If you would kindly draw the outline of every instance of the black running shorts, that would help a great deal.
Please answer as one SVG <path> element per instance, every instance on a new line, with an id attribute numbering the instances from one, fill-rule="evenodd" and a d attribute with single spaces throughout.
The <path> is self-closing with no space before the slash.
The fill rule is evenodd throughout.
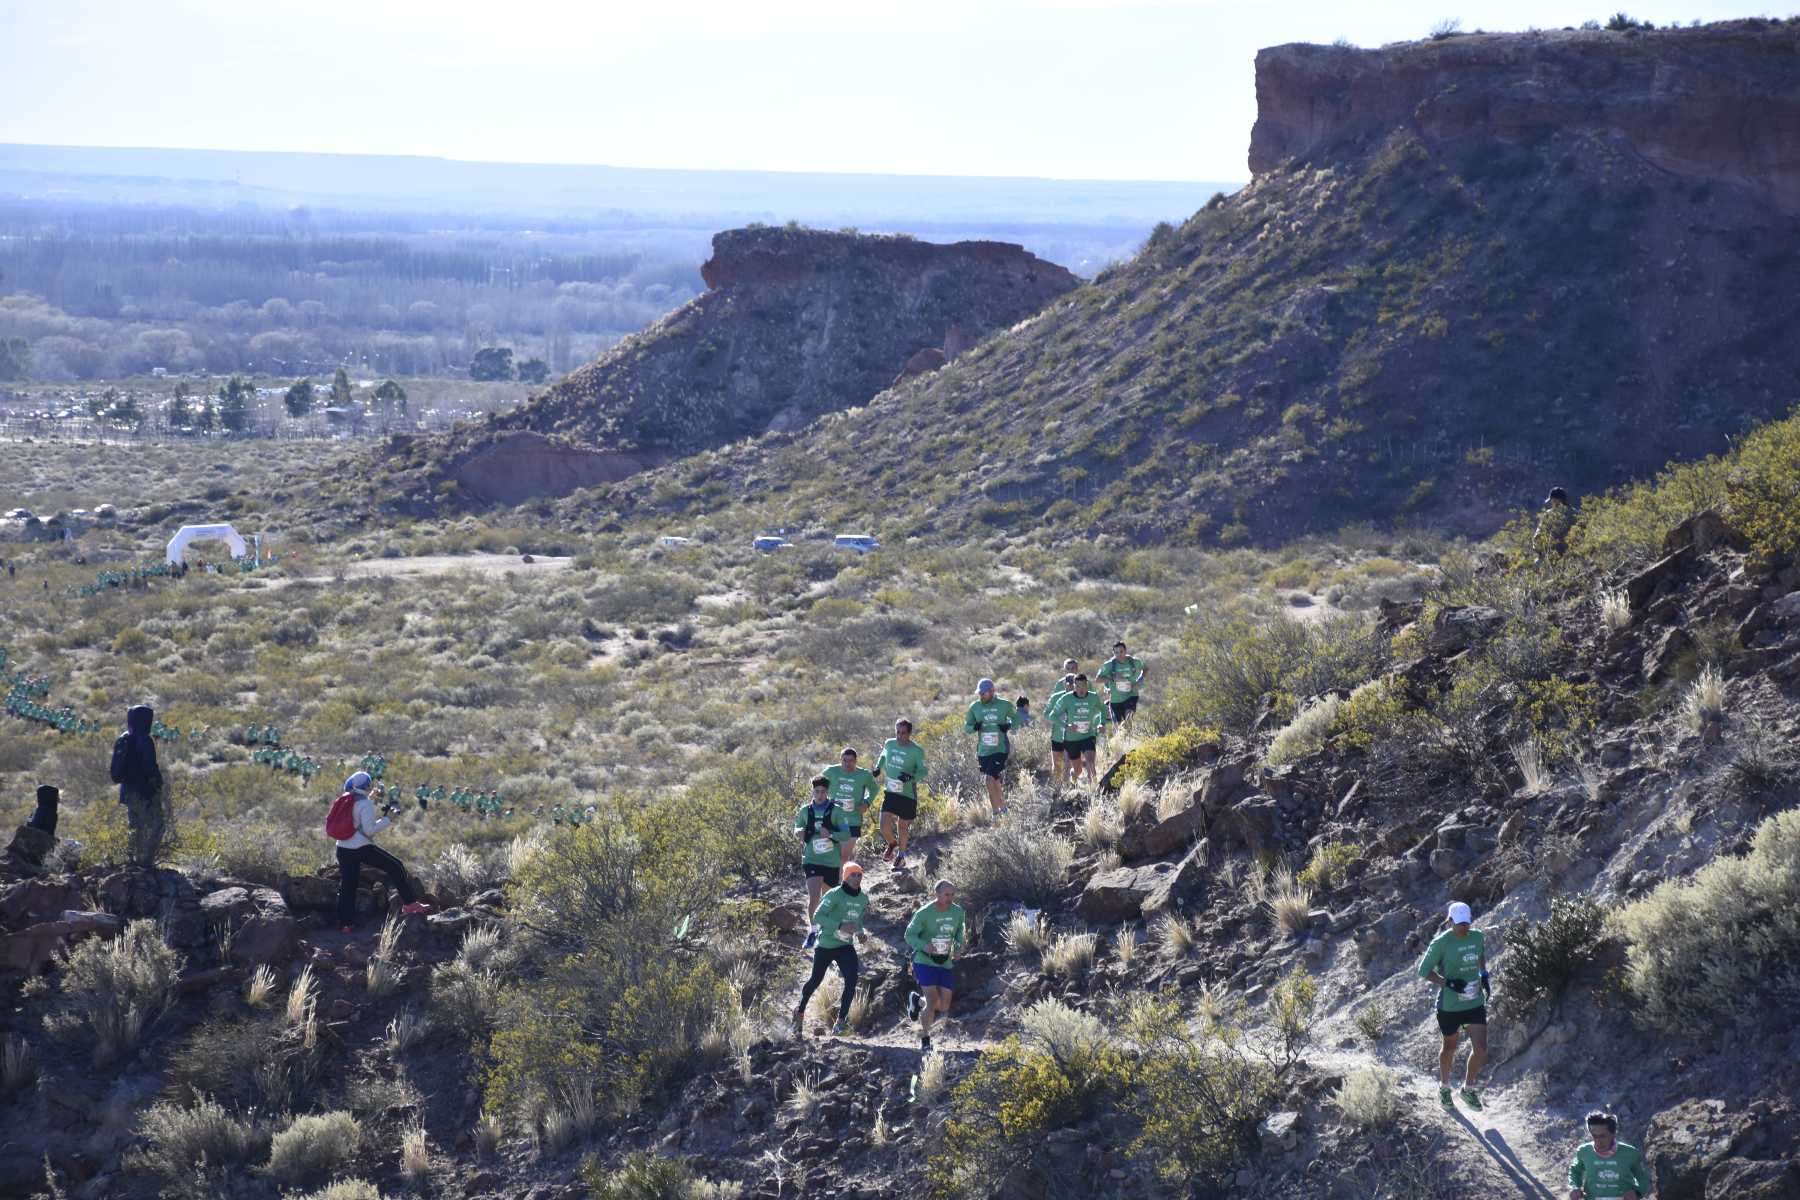
<path id="1" fill-rule="evenodd" d="M 997 779 L 1001 777 L 1008 760 L 1008 754 L 1002 753 L 995 755 L 978 756 L 978 764 L 980 773 L 986 776 Z"/>
<path id="2" fill-rule="evenodd" d="M 1448 1037 L 1455 1035 L 1462 1026 L 1483 1026 L 1487 1024 L 1485 1005 L 1471 1009 L 1451 1012 L 1438 1009 L 1436 1016 L 1443 1036 Z"/>
<path id="3" fill-rule="evenodd" d="M 905 821 L 913 821 L 917 815 L 917 800 L 902 793 L 890 792 L 884 794 L 883 805 L 883 813 Z"/>
<path id="4" fill-rule="evenodd" d="M 834 887 L 839 885 L 841 867 L 830 867 L 817 864 L 803 864 L 803 872 L 805 877 L 809 878 L 818 877 L 824 879 L 828 886 Z"/>
<path id="5" fill-rule="evenodd" d="M 1094 736 L 1078 740 L 1072 739 L 1065 741 L 1065 754 L 1071 758 L 1075 758 L 1094 753 L 1097 740 Z"/>
<path id="6" fill-rule="evenodd" d="M 1138 697 L 1134 695 L 1128 698 L 1116 701 L 1109 701 L 1109 707 L 1114 720 L 1118 721 L 1123 719 L 1134 711 L 1138 703 Z"/>

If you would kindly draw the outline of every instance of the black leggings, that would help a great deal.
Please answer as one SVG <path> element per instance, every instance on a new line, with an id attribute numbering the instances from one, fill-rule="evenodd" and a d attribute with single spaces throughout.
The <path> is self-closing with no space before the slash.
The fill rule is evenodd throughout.
<path id="1" fill-rule="evenodd" d="M 802 990 L 800 1004 L 802 1012 L 823 980 L 830 965 L 836 963 L 843 980 L 843 986 L 839 1007 L 838 1020 L 847 1020 L 850 1011 L 858 977 L 859 964 L 854 945 L 847 944 L 833 949 L 815 948 L 811 975 Z"/>
<path id="2" fill-rule="evenodd" d="M 354 923 L 356 891 L 362 867 L 367 865 L 383 871 L 399 893 L 403 903 L 414 903 L 415 895 L 402 863 L 392 855 L 372 843 L 354 849 L 337 847 L 336 855 L 341 875 L 338 903 L 339 924 L 345 926 Z"/>

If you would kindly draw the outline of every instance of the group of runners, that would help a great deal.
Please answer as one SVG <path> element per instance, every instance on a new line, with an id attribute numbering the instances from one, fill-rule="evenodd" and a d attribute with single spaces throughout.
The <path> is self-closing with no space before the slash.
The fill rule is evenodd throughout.
<path id="1" fill-rule="evenodd" d="M 811 781 L 812 797 L 796 811 L 793 829 L 801 841 L 808 930 L 802 947 L 813 954 L 811 974 L 803 987 L 794 1015 L 796 1036 L 803 1035 L 807 1005 L 832 968 L 838 969 L 842 984 L 834 1035 L 846 1034 L 859 973 L 855 941 L 862 932 L 869 898 L 864 888 L 866 870 L 856 857 L 868 813 L 879 794 L 882 859 L 898 872 L 906 871 L 909 833 L 918 811 L 918 785 L 930 774 L 924 753 L 912 738 L 913 722 L 902 716 L 868 769 L 851 746 Z M 1146 665 L 1119 642 L 1091 680 L 1071 658 L 1043 709 L 1051 740 L 1053 785 L 1059 788 L 1084 774 L 1093 781 L 1097 739 L 1104 728 L 1132 724 L 1146 674 Z M 918 1024 L 921 1048 L 930 1049 L 932 1024 L 948 1012 L 954 990 L 953 961 L 966 942 L 965 914 L 951 880 L 939 879 L 932 888 L 932 899 L 913 914 L 904 935 L 917 988 L 908 998 L 908 1018 Z M 1011 751 L 1011 733 L 1034 720 L 1027 697 L 1010 702 L 998 696 L 993 679 L 982 678 L 964 720 L 964 731 L 974 736 L 977 761 L 992 811 L 999 817 L 1007 811 L 1003 777 Z"/>

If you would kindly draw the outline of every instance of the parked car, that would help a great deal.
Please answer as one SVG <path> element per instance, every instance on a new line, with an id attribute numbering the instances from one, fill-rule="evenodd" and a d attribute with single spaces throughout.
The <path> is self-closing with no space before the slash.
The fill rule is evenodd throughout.
<path id="1" fill-rule="evenodd" d="M 835 548 L 853 550 L 860 554 L 864 554 L 880 549 L 880 543 L 873 535 L 865 534 L 837 534 L 834 540 Z"/>
<path id="2" fill-rule="evenodd" d="M 753 541 L 753 548 L 760 552 L 768 553 L 784 548 L 791 548 L 792 544 L 783 537 L 775 535 L 764 535 L 756 537 Z"/>
<path id="3" fill-rule="evenodd" d="M 20 520 L 29 520 L 33 517 L 33 513 L 29 510 L 21 507 L 10 510 L 4 514 L 7 519 Z"/>
<path id="4" fill-rule="evenodd" d="M 658 542 L 661 546 L 670 547 L 680 547 L 692 544 L 692 539 L 684 536 L 670 535 L 663 535 L 658 538 Z"/>

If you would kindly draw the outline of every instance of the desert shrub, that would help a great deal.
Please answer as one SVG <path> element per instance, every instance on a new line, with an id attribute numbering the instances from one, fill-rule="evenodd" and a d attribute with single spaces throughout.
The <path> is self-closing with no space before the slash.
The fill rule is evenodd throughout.
<path id="1" fill-rule="evenodd" d="M 582 1175 L 593 1200 L 735 1200 L 743 1194 L 743 1185 L 733 1182 L 710 1182 L 698 1176 L 688 1158 L 664 1157 L 646 1152 L 630 1154 L 620 1167 L 609 1170 L 598 1156 L 591 1156 L 582 1163 Z"/>
<path id="2" fill-rule="evenodd" d="M 265 1153 L 270 1143 L 269 1130 L 253 1119 L 238 1118 L 223 1106 L 209 1099 L 202 1099 L 190 1108 L 164 1101 L 152 1105 L 139 1121 L 138 1132 L 147 1142 L 143 1151 L 128 1158 L 132 1165 L 172 1182 L 187 1180 L 201 1164 L 214 1169 L 254 1161 Z"/>
<path id="3" fill-rule="evenodd" d="M 1071 844 L 1051 832 L 1011 824 L 983 829 L 964 836 L 951 850 L 945 873 L 956 884 L 964 901 L 974 908 L 1002 898 L 1035 907 L 1043 906 L 1060 892 L 1074 853 Z"/>
<path id="4" fill-rule="evenodd" d="M 1768 818 L 1759 826 L 1747 855 L 1717 858 L 1685 881 L 1668 881 L 1613 915 L 1614 926 L 1627 944 L 1626 981 L 1647 1024 L 1674 1034 L 1719 1024 L 1748 1025 L 1769 1012 L 1788 1011 L 1800 1002 L 1800 977 L 1790 967 L 1800 953 L 1800 810 L 1790 810 Z"/>
<path id="5" fill-rule="evenodd" d="M 1265 696 L 1273 697 L 1282 714 L 1292 716 L 1299 698 L 1358 685 L 1379 672 L 1386 659 L 1386 642 L 1364 618 L 1346 616 L 1305 624 L 1283 614 L 1267 621 L 1240 614 L 1200 619 L 1182 633 L 1180 659 L 1169 684 L 1168 719 L 1198 727 L 1214 726 L 1243 733 L 1254 723 Z"/>
<path id="6" fill-rule="evenodd" d="M 1264 902 L 1269 912 L 1272 925 L 1277 931 L 1290 938 L 1297 937 L 1306 930 L 1314 893 L 1310 888 L 1298 882 L 1286 867 L 1282 867 L 1270 881 Z"/>
<path id="7" fill-rule="evenodd" d="M 1042 961 L 1044 971 L 1052 977 L 1070 981 L 1084 978 L 1093 965 L 1098 949 L 1098 936 L 1089 932 L 1056 935 L 1043 952 Z"/>
<path id="8" fill-rule="evenodd" d="M 1509 931 L 1500 992 L 1507 1004 L 1523 1010 L 1540 1001 L 1559 1001 L 1574 975 L 1597 956 L 1605 937 L 1606 912 L 1590 899 L 1577 897 L 1553 899 L 1548 915 L 1541 921 L 1526 921 Z"/>
<path id="9" fill-rule="evenodd" d="M 1193 765 L 1205 750 L 1218 748 L 1222 739 L 1217 728 L 1183 725 L 1142 743 L 1128 752 L 1114 777 L 1119 783 L 1137 780 L 1151 785 Z"/>
<path id="10" fill-rule="evenodd" d="M 1400 1094 L 1393 1072 L 1381 1067 L 1367 1067 L 1350 1071 L 1331 1099 L 1347 1120 L 1363 1129 L 1380 1130 L 1390 1127 L 1398 1117 L 1401 1105 Z"/>
<path id="11" fill-rule="evenodd" d="M 384 1200 L 375 1185 L 363 1180 L 349 1179 L 334 1181 L 322 1188 L 302 1195 L 297 1194 L 291 1195 L 290 1200 Z"/>
<path id="12" fill-rule="evenodd" d="M 586 594 L 589 616 L 597 620 L 617 623 L 667 621 L 677 619 L 690 611 L 700 591 L 699 586 L 685 575 L 657 570 L 638 570 L 629 575 L 613 578 L 589 588 Z"/>
<path id="13" fill-rule="evenodd" d="M 1024 1046 L 1048 1054 L 1063 1072 L 1083 1089 L 1105 1085 L 1106 1078 L 1117 1073 L 1120 1047 L 1102 1020 L 1092 1014 L 1075 1009 L 1055 998 L 1044 998 L 1031 1005 L 1021 1016 L 1019 1038 Z"/>
<path id="14" fill-rule="evenodd" d="M 503 856 L 496 854 L 485 855 L 459 841 L 446 847 L 426 872 L 432 892 L 459 903 L 482 891 L 498 886 L 507 878 Z"/>
<path id="15" fill-rule="evenodd" d="M 1016 1036 L 982 1055 L 968 1075 L 952 1089 L 940 1149 L 928 1160 L 927 1174 L 941 1194 L 957 1197 L 985 1197 L 995 1194 L 1002 1183 L 1019 1171 L 1029 1172 L 1044 1152 L 1047 1134 L 1086 1118 L 1119 1092 L 1125 1078 L 1123 1061 L 1110 1057 L 1106 1065 L 1079 1072 L 1065 1068 L 1050 1051 L 1027 1046 Z"/>
<path id="16" fill-rule="evenodd" d="M 1297 882 L 1306 888 L 1328 892 L 1343 884 L 1348 877 L 1351 869 L 1362 857 L 1361 848 L 1356 844 L 1337 841 L 1322 843 L 1316 848 L 1306 867 L 1296 876 Z"/>
<path id="17" fill-rule="evenodd" d="M 528 861 L 515 884 L 515 908 L 550 954 L 543 978 L 510 986 L 502 995 L 484 1078 L 489 1109 L 527 1120 L 534 1114 L 583 1103 L 596 1092 L 619 1111 L 630 1111 L 693 1051 L 725 1007 L 730 990 L 701 946 L 717 910 L 718 862 L 697 848 L 686 821 L 670 822 L 660 806 L 619 812 L 603 811 L 592 824 L 561 834 Z"/>
<path id="18" fill-rule="evenodd" d="M 259 1011 L 246 1016 L 219 1014 L 206 1018 L 169 1056 L 166 1075 L 170 1086 L 191 1103 L 213 1097 L 237 1109 L 258 1108 L 268 1111 L 291 1111 L 314 1101 L 319 1093 L 323 1052 L 317 1040 L 311 1006 L 305 1006 L 299 1022 L 290 1022 L 285 1011 Z"/>
<path id="19" fill-rule="evenodd" d="M 1342 698 L 1334 694 L 1327 694 L 1307 703 L 1292 720 L 1274 735 L 1266 755 L 1268 765 L 1277 766 L 1303 758 L 1322 749 L 1344 703 Z"/>
<path id="20" fill-rule="evenodd" d="M 1710 726 L 1722 723 L 1726 712 L 1727 702 L 1725 683 L 1722 673 L 1715 667 L 1706 667 L 1682 695 L 1681 713 L 1684 724 L 1697 733 L 1703 732 Z"/>
<path id="21" fill-rule="evenodd" d="M 1196 1025 L 1186 1021 L 1172 996 L 1166 993 L 1142 997 L 1133 1007 L 1126 1028 L 1139 1053 L 1137 1071 L 1122 1107 L 1140 1128 L 1132 1148 L 1153 1161 L 1160 1176 L 1184 1191 L 1208 1181 L 1221 1182 L 1245 1160 L 1255 1127 L 1279 1096 L 1280 1080 L 1275 1068 L 1246 1052 L 1242 1031 L 1229 1023 L 1212 1021 Z"/>
<path id="22" fill-rule="evenodd" d="M 38 1076 L 37 1064 L 29 1044 L 21 1037 L 7 1035 L 0 1047 L 0 1100 L 9 1099 L 24 1092 L 36 1083 Z"/>
<path id="23" fill-rule="evenodd" d="M 353 1116 L 348 1112 L 339 1111 L 324 1114 L 299 1116 L 271 1140 L 267 1173 L 282 1184 L 305 1184 L 333 1173 L 355 1158 L 361 1146 L 361 1131 Z"/>
<path id="24" fill-rule="evenodd" d="M 1764 426 L 1745 439 L 1736 452 L 1726 476 L 1726 514 L 1749 541 L 1752 552 L 1766 562 L 1788 561 L 1800 550 L 1800 412 Z"/>
<path id="25" fill-rule="evenodd" d="M 59 1008 L 47 1022 L 52 1031 L 67 1036 L 87 1035 L 92 1039 L 94 1063 L 101 1066 L 136 1047 L 145 1028 L 165 1009 L 180 970 L 180 956 L 165 944 L 155 921 L 131 921 L 117 939 L 90 938 L 58 957 L 63 976 Z"/>

